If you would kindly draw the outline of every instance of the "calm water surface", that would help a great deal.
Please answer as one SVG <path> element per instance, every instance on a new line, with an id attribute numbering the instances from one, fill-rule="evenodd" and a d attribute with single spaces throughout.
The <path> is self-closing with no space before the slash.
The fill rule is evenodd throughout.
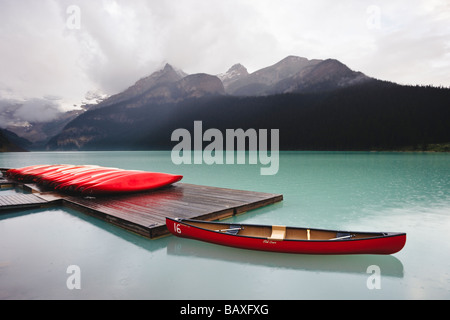
<path id="1" fill-rule="evenodd" d="M 73 210 L 61 207 L 15 212 L 0 215 L 0 299 L 450 299 L 450 155 L 437 153 L 362 153 L 284 152 L 280 154 L 279 173 L 273 176 L 260 176 L 260 165 L 173 165 L 169 152 L 54 152 L 48 153 L 0 153 L 0 167 L 19 167 L 36 164 L 88 164 L 184 174 L 183 182 L 206 185 L 284 194 L 283 202 L 252 211 L 228 220 L 239 222 L 367 231 L 402 231 L 408 234 L 405 249 L 394 255 L 321 256 L 281 254 L 249 251 L 219 246 L 171 236 L 156 240 L 149 240 Z M 71 275 L 66 272 L 70 265 L 79 265 L 81 289 L 68 290 L 66 282 Z M 370 289 L 372 274 L 366 271 L 373 264 L 380 268 L 379 289 Z M 0 195 L 17 192 L 21 190 L 2 190 Z"/>

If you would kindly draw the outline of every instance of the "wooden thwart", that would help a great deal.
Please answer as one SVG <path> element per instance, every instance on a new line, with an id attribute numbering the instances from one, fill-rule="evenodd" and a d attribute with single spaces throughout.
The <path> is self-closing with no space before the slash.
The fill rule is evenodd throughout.
<path id="1" fill-rule="evenodd" d="M 51 204 L 61 204 L 81 211 L 151 239 L 165 235 L 169 233 L 165 224 L 165 217 L 178 218 L 188 218 L 208 221 L 227 218 L 237 214 L 278 202 L 283 200 L 283 195 L 195 185 L 183 183 L 177 183 L 172 186 L 157 190 L 134 194 L 128 194 L 94 198 L 63 194 L 43 190 L 35 185 L 26 185 L 21 187 L 31 190 L 32 194 L 0 195 L 0 210 L 18 210 L 33 207 L 38 207 Z M 13 183 L 8 180 L 3 183 Z"/>

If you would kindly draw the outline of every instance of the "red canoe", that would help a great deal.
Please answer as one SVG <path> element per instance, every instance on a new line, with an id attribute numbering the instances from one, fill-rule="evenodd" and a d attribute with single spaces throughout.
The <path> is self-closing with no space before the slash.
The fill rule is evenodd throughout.
<path id="1" fill-rule="evenodd" d="M 109 175 L 116 172 L 120 172 L 124 170 L 116 169 L 106 168 L 103 170 L 98 170 L 86 172 L 77 175 L 71 179 L 67 181 L 63 182 L 56 187 L 57 189 L 68 190 L 74 190 L 79 187 L 84 183 L 92 182 L 93 180 L 97 179 L 102 176 L 107 175 Z"/>
<path id="2" fill-rule="evenodd" d="M 98 195 L 116 193 L 124 193 L 137 192 L 159 188 L 172 184 L 182 179 L 181 175 L 131 170 L 125 170 L 114 168 L 108 168 L 97 166 L 83 165 L 79 166 L 71 165 L 41 165 L 7 170 L 6 175 L 8 178 L 28 183 L 32 182 L 44 185 L 48 188 L 53 188 L 65 191 L 76 191 L 88 195 Z"/>
<path id="3" fill-rule="evenodd" d="M 23 168 L 13 169 L 8 170 L 6 174 L 10 178 L 16 179 L 21 181 L 30 182 L 37 176 L 43 173 L 48 172 L 55 171 L 61 168 L 66 167 L 65 165 L 54 166 L 46 165 L 38 165 L 36 166 L 27 167 Z"/>
<path id="4" fill-rule="evenodd" d="M 111 193 L 119 193 L 125 190 L 128 192 L 137 192 L 141 190 L 146 190 L 160 188 L 164 186 L 172 184 L 181 180 L 183 176 L 163 173 L 147 172 L 134 172 L 132 171 L 127 174 L 117 176 L 97 183 L 87 187 L 81 187 L 80 189 L 83 194 L 90 195 L 95 195 Z"/>
<path id="5" fill-rule="evenodd" d="M 74 180 L 72 184 L 68 186 L 67 185 L 62 187 L 63 190 L 81 191 L 86 188 L 107 180 L 111 179 L 114 177 L 123 176 L 130 173 L 127 171 L 123 170 L 111 171 L 110 169 L 110 171 L 97 174 L 92 176 L 88 178 L 78 180 Z"/>
<path id="6" fill-rule="evenodd" d="M 233 224 L 218 222 L 210 222 L 187 219 L 178 219 L 166 218 L 166 225 L 169 231 L 176 236 L 208 242 L 216 244 L 246 249 L 287 253 L 310 254 L 392 254 L 398 252 L 404 247 L 406 240 L 406 233 L 378 232 L 355 232 L 300 228 L 281 226 L 273 226 L 238 224 Z"/>
<path id="7" fill-rule="evenodd" d="M 75 181 L 77 179 L 98 173 L 108 170 L 109 171 L 113 169 L 109 168 L 105 168 L 95 167 L 91 168 L 87 167 L 85 168 L 79 168 L 68 171 L 65 171 L 64 174 L 59 174 L 55 177 L 51 178 L 51 179 L 55 185 L 59 185 L 64 183 L 67 182 Z"/>
<path id="8" fill-rule="evenodd" d="M 101 174 L 97 176 L 93 176 L 90 180 L 86 180 L 78 182 L 76 185 L 75 190 L 77 190 L 81 191 L 87 188 L 110 180 L 114 178 L 122 177 L 128 175 L 132 172 L 136 172 L 135 171 L 121 170 L 122 171 L 112 172 L 108 172 L 104 174 Z M 141 172 L 143 171 L 138 171 Z"/>
<path id="9" fill-rule="evenodd" d="M 45 174 L 41 176 L 43 181 L 46 181 L 49 185 L 54 187 L 58 186 L 63 183 L 70 181 L 72 181 L 76 179 L 82 175 L 90 172 L 99 170 L 98 166 L 94 168 L 85 167 L 87 168 L 76 167 L 76 168 L 64 170 L 62 171 L 58 171 L 53 174 L 49 175 L 45 175 Z"/>

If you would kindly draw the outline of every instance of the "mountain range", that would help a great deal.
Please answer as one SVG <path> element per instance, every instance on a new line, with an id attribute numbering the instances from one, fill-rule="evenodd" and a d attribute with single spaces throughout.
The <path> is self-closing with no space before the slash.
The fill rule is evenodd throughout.
<path id="1" fill-rule="evenodd" d="M 93 105 L 85 107 L 86 111 L 70 119 L 58 133 L 49 138 L 45 150 L 126 150 L 171 149 L 174 144 L 169 137 L 177 127 L 192 130 L 193 121 L 202 120 L 205 126 L 222 130 L 229 128 L 280 128 L 280 149 L 299 150 L 372 150 L 424 146 L 435 143 L 446 143 L 450 141 L 450 133 L 446 123 L 449 119 L 450 89 L 400 85 L 375 79 L 360 72 L 354 71 L 338 60 L 332 59 L 323 60 L 289 56 L 275 64 L 250 73 L 242 64 L 235 64 L 225 73 L 214 75 L 199 73 L 189 75 L 167 63 L 162 69 L 140 80 L 125 90 Z"/>
<path id="2" fill-rule="evenodd" d="M 228 94 L 244 96 L 255 96 L 285 93 L 319 91 L 334 89 L 368 81 L 370 78 L 359 72 L 353 71 L 337 60 L 332 59 L 322 60 L 309 60 L 305 58 L 294 56 L 289 56 L 279 62 L 271 66 L 258 70 L 253 73 L 249 74 L 244 66 L 237 64 L 233 66 L 224 74 L 219 75 Z"/>
<path id="3" fill-rule="evenodd" d="M 324 60 L 314 60 L 293 56 L 289 56 L 274 65 L 261 69 L 249 74 L 246 68 L 240 64 L 233 65 L 226 73 L 215 75 L 200 73 L 189 75 L 167 63 L 162 69 L 153 73 L 149 76 L 141 79 L 124 91 L 112 96 L 98 104 L 94 108 L 100 108 L 120 103 L 128 103 L 130 107 L 138 107 L 151 103 L 166 103 L 179 102 L 186 99 L 210 96 L 228 95 L 237 96 L 258 96 L 285 93 L 319 91 L 333 89 L 359 83 L 370 80 L 370 78 L 359 72 L 354 72 L 340 62 L 332 59 Z"/>

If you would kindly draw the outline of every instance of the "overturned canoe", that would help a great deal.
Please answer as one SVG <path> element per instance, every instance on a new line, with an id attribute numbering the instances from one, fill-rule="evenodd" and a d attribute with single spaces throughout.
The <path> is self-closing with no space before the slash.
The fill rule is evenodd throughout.
<path id="1" fill-rule="evenodd" d="M 244 249 L 303 254 L 392 254 L 398 252 L 404 247 L 406 240 L 406 233 L 378 232 L 354 232 L 303 228 L 280 226 L 251 225 L 247 224 L 232 224 L 220 222 L 210 222 L 187 219 L 178 219 L 166 218 L 166 225 L 169 231 L 176 236 Z"/>
<path id="2" fill-rule="evenodd" d="M 160 188 L 164 186 L 172 184 L 181 180 L 182 176 L 163 173 L 147 172 L 130 172 L 126 174 L 115 176 L 116 177 L 102 179 L 95 184 L 85 187 L 80 187 L 79 190 L 84 194 L 88 195 L 93 194 L 93 195 L 113 193 L 119 193 L 124 191 L 129 192 L 136 192 L 144 190 Z"/>
<path id="3" fill-rule="evenodd" d="M 36 165 L 38 166 L 23 167 L 25 168 L 10 169 L 5 173 L 9 178 L 14 179 L 20 181 L 28 182 L 32 182 L 36 177 L 41 175 L 45 173 L 53 172 L 61 168 L 67 167 L 67 165 L 56 165 L 52 166 L 48 165 Z"/>
<path id="4" fill-rule="evenodd" d="M 159 188 L 172 184 L 182 179 L 181 175 L 163 173 L 132 170 L 126 170 L 115 168 L 110 168 L 93 165 L 38 165 L 15 169 L 10 169 L 5 173 L 8 178 L 27 183 L 36 183 L 44 186 L 50 188 L 66 191 L 76 192 L 88 195 L 96 195 L 137 192 Z"/>
<path id="5" fill-rule="evenodd" d="M 104 179 L 107 177 L 111 177 L 114 175 L 124 174 L 121 169 L 115 171 L 110 169 L 104 170 L 97 170 L 94 172 L 85 173 L 73 178 L 58 185 L 55 189 L 59 189 L 69 191 L 74 191 L 84 186 L 96 184 L 100 179 Z"/>

